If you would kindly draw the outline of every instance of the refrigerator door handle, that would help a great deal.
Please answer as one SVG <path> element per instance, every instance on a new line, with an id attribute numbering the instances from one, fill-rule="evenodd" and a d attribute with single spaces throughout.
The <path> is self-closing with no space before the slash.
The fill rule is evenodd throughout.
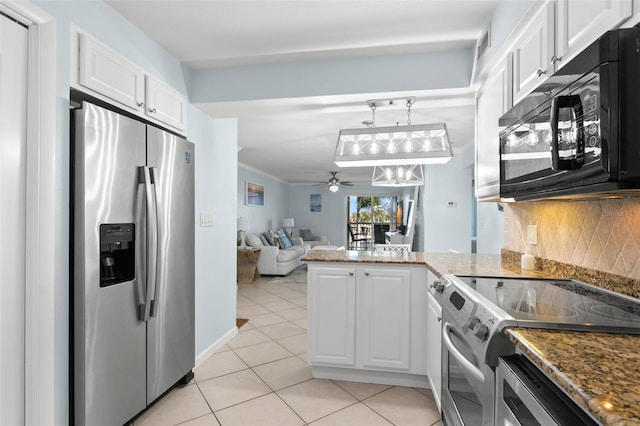
<path id="1" fill-rule="evenodd" d="M 159 296 L 158 285 L 159 280 L 157 274 L 158 258 L 159 240 L 160 242 L 158 217 L 157 216 L 158 212 L 157 193 L 157 187 L 155 183 L 158 178 L 158 169 L 155 167 L 150 167 L 150 174 L 152 181 L 154 212 L 154 228 L 155 242 L 154 249 L 149 251 L 151 257 L 152 257 L 154 276 L 154 280 L 149 282 L 152 283 L 150 303 L 150 316 L 155 317 L 157 314 L 157 308 Z"/>
<path id="2" fill-rule="evenodd" d="M 157 259 L 158 236 L 157 229 L 157 205 L 155 195 L 155 183 L 152 168 L 145 166 L 142 169 L 142 179 L 145 186 L 146 218 L 146 253 L 145 266 L 146 270 L 145 297 L 145 303 L 141 308 L 144 312 L 143 321 L 148 321 L 150 317 L 150 309 L 147 308 L 153 305 L 153 301 L 155 293 L 157 277 L 156 273 Z"/>

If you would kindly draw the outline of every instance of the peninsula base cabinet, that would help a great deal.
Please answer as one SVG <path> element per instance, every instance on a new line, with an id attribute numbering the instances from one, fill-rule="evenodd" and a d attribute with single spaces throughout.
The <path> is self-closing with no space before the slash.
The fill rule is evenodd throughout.
<path id="1" fill-rule="evenodd" d="M 313 377 L 428 388 L 426 357 L 427 329 L 427 270 L 426 266 L 379 265 L 348 263 L 309 263 L 308 276 L 308 359 Z"/>

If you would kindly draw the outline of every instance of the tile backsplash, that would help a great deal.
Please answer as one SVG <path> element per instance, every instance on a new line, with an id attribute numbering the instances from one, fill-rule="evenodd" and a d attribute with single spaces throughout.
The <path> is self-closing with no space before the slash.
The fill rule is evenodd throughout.
<path id="1" fill-rule="evenodd" d="M 628 277 L 640 279 L 640 199 L 557 202 L 544 201 L 507 204 L 505 210 L 504 248 L 523 253 L 528 249 L 535 256 Z M 538 245 L 529 247 L 526 241 L 526 227 L 531 224 L 537 225 Z"/>

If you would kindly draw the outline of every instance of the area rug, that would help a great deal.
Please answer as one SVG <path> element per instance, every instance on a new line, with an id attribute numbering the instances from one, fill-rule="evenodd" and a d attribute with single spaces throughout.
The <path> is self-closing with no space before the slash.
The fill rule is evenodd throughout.
<path id="1" fill-rule="evenodd" d="M 287 275 L 282 277 L 275 277 L 269 281 L 272 283 L 287 284 L 306 284 L 307 280 L 307 268 L 306 264 L 305 264 L 291 272 Z"/>
<path id="2" fill-rule="evenodd" d="M 241 318 L 237 318 L 236 320 L 236 324 L 237 328 L 239 328 L 243 326 L 243 325 L 249 321 L 249 319 Z"/>

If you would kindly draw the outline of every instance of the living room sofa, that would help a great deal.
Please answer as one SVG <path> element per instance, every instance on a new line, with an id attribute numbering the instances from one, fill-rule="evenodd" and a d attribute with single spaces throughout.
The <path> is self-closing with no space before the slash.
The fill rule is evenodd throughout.
<path id="1" fill-rule="evenodd" d="M 255 234 L 250 234 L 246 236 L 246 244 L 248 246 L 260 249 L 260 255 L 258 261 L 258 270 L 261 275 L 277 275 L 284 276 L 302 264 L 300 259 L 310 250 L 310 246 L 304 243 L 301 238 L 291 237 L 292 246 L 286 249 L 283 249 L 276 246 L 265 245 L 259 235 Z"/>
<path id="2" fill-rule="evenodd" d="M 309 245 L 312 249 L 316 246 L 329 246 L 330 244 L 329 240 L 325 236 L 321 236 L 316 234 L 314 228 L 308 228 L 303 227 L 299 228 L 292 228 L 291 233 L 292 238 L 298 238 L 302 239 L 303 243 Z M 304 232 L 305 230 L 310 232 Z"/>

